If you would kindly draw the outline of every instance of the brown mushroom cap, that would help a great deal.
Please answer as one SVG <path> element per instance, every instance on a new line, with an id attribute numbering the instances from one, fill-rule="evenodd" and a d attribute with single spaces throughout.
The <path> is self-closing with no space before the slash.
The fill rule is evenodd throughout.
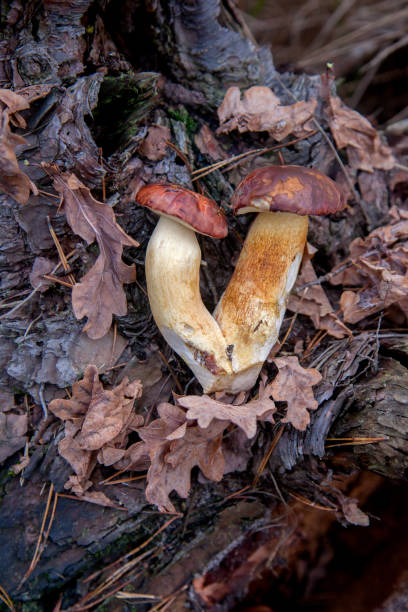
<path id="1" fill-rule="evenodd" d="M 157 214 L 162 214 L 170 217 L 189 227 L 198 233 L 203 234 L 216 238 L 224 238 L 228 232 L 228 228 L 227 223 L 220 209 L 214 201 L 202 195 L 180 186 L 174 185 L 153 184 L 144 186 L 140 189 L 136 197 L 136 201 L 143 206 L 147 207 Z"/>
<path id="2" fill-rule="evenodd" d="M 258 169 L 252 172 L 240 182 L 232 197 L 232 206 L 235 214 L 242 214 L 252 211 L 277 211 L 293 213 L 301 215 L 321 215 L 335 213 L 344 209 L 346 204 L 345 199 L 335 182 L 317 170 L 298 166 L 270 166 Z"/>

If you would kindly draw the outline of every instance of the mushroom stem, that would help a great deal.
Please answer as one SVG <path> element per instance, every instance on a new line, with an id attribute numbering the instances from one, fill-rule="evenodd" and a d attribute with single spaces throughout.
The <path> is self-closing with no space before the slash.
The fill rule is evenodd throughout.
<path id="1" fill-rule="evenodd" d="M 264 362 L 277 339 L 285 311 L 287 299 L 296 279 L 307 237 L 308 217 L 290 213 L 275 212 L 259 213 L 249 231 L 232 277 L 214 313 L 214 317 L 228 341 L 233 373 L 229 380 L 224 378 L 224 390 L 234 392 L 251 388 L 255 382 Z"/>
<path id="2" fill-rule="evenodd" d="M 153 316 L 160 331 L 168 343 L 184 360 L 202 385 L 205 392 L 211 391 L 213 387 L 220 388 L 217 381 L 232 372 L 231 365 L 227 355 L 227 343 L 217 323 L 205 307 L 202 301 L 199 286 L 199 280 L 201 253 L 194 231 L 162 214 L 150 240 L 146 254 L 146 276 L 149 299 Z"/>

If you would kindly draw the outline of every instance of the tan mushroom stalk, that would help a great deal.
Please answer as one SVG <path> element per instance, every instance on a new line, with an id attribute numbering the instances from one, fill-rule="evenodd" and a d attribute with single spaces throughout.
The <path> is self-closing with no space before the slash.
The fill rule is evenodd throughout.
<path id="1" fill-rule="evenodd" d="M 138 192 L 136 200 L 161 216 L 147 247 L 145 266 L 148 295 L 153 316 L 160 331 L 170 346 L 187 364 L 203 387 L 205 392 L 220 387 L 223 377 L 232 373 L 231 364 L 228 358 L 226 340 L 215 320 L 204 306 L 200 293 L 199 280 L 201 253 L 195 233 L 197 232 L 217 238 L 225 237 L 228 231 L 226 222 L 215 203 L 207 198 L 184 188 L 172 185 L 147 185 Z"/>
<path id="2" fill-rule="evenodd" d="M 214 316 L 228 342 L 233 374 L 230 379 L 224 378 L 224 390 L 234 392 L 251 389 L 272 347 L 278 339 L 279 330 L 285 313 L 287 299 L 296 279 L 307 239 L 308 215 L 334 213 L 343 209 L 345 205 L 344 199 L 333 181 L 316 170 L 293 166 L 273 166 L 259 169 L 251 173 L 240 183 L 233 196 L 232 204 L 236 214 L 261 211 L 253 223 L 249 231 L 232 277 L 216 309 Z"/>

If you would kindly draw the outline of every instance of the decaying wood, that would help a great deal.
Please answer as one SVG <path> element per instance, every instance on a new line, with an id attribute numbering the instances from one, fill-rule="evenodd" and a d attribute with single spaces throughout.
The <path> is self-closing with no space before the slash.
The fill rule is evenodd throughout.
<path id="1" fill-rule="evenodd" d="M 142 182 L 164 180 L 192 186 L 189 164 L 194 169 L 210 161 L 195 149 L 191 124 L 216 129 L 215 112 L 228 86 L 269 85 L 285 104 L 316 97 L 319 101 L 316 113 L 325 127 L 318 78 L 291 74 L 277 75 L 269 50 L 257 47 L 248 37 L 231 1 L 155 2 L 148 9 L 137 0 L 46 2 L 30 2 L 12 8 L 0 49 L 6 59 L 0 63 L 1 87 L 20 89 L 36 83 L 49 86 L 49 92 L 35 101 L 28 116 L 27 146 L 20 152 L 26 174 L 42 189 L 23 209 L 5 194 L 0 194 L 0 264 L 2 272 L 2 299 L 17 295 L 11 316 L 0 314 L 0 382 L 3 390 L 26 394 L 35 405 L 33 421 L 37 431 L 21 482 L 8 472 L 11 460 L 0 474 L 3 501 L 0 507 L 0 582 L 15 600 L 40 600 L 52 593 L 64 591 L 64 610 L 78 601 L 75 582 L 142 543 L 167 520 L 145 501 L 143 480 L 110 486 L 111 501 L 125 509 L 105 508 L 62 496 L 71 468 L 56 452 L 62 433 L 60 424 L 41 412 L 45 403 L 64 394 L 89 363 L 95 363 L 111 384 L 118 383 L 117 372 L 110 367 L 121 356 L 127 376 L 137 361 L 154 362 L 158 346 L 164 359 L 155 365 L 158 375 L 146 389 L 142 409 L 149 413 L 158 401 L 170 399 L 172 380 L 164 364 L 169 362 L 183 389 L 200 392 L 186 368 L 169 352 L 152 321 L 143 285 L 143 254 L 155 220 L 135 204 L 134 197 Z M 326 437 L 387 438 L 375 444 L 342 447 L 344 473 L 365 467 L 389 478 L 402 478 L 408 467 L 406 415 L 408 393 L 405 339 L 379 332 L 363 332 L 342 340 L 324 341 L 305 357 L 304 366 L 318 368 L 324 378 L 314 393 L 319 405 L 305 434 L 286 426 L 256 487 L 251 483 L 278 429 L 265 424 L 253 444 L 249 470 L 228 475 L 219 484 L 201 482 L 196 478 L 188 500 L 175 500 L 184 517 L 176 519 L 152 545 L 152 558 L 143 560 L 143 571 L 133 584 L 137 591 L 166 596 L 188 585 L 171 610 L 182 609 L 183 600 L 196 609 L 228 610 L 244 593 L 250 578 L 263 566 L 293 571 L 293 560 L 301 550 L 302 530 L 293 520 L 293 494 L 325 508 L 328 518 L 318 523 L 321 534 L 336 517 L 363 525 L 366 518 L 344 507 L 344 494 L 328 477 L 336 459 L 336 449 L 326 449 Z M 70 261 L 78 280 L 93 265 L 95 257 L 70 231 L 50 194 L 52 185 L 39 163 L 57 163 L 101 195 L 108 184 L 108 199 L 126 232 L 142 244 L 128 255 L 128 263 L 138 263 L 138 285 L 127 287 L 128 315 L 117 319 L 119 332 L 91 342 L 81 331 L 83 326 L 72 315 L 69 289 L 53 290 L 52 299 L 29 285 L 29 274 L 36 256 L 55 258 L 54 244 L 49 232 L 50 221 L 66 253 L 75 252 Z M 201 188 L 207 190 L 224 206 L 232 231 L 222 244 L 201 238 L 206 277 L 200 290 L 210 311 L 226 286 L 249 221 L 233 219 L 227 205 L 235 184 L 252 162 L 246 161 L 231 179 L 218 170 L 201 180 Z M 332 265 L 342 260 L 350 241 L 388 217 L 387 187 L 375 171 L 377 186 L 373 205 L 364 172 L 358 173 L 363 200 L 354 205 L 351 223 L 345 215 L 311 222 L 311 240 Z M 286 162 L 331 167 L 335 156 L 318 130 L 312 136 L 282 150 Z M 47 482 L 60 494 L 45 550 L 31 576 L 18 588 L 31 560 L 44 512 Z M 171 130 L 173 147 L 153 160 L 144 142 L 151 123 Z M 260 144 L 255 136 L 233 136 L 220 138 L 221 150 L 236 154 Z M 254 560 L 251 566 L 242 564 L 245 580 L 231 560 L 237 550 Z M 218 584 L 229 580 L 237 587 L 224 593 Z M 297 322 L 292 333 L 302 335 L 302 323 Z M 104 164 L 94 139 L 104 150 Z M 108 475 L 100 468 L 100 482 Z"/>

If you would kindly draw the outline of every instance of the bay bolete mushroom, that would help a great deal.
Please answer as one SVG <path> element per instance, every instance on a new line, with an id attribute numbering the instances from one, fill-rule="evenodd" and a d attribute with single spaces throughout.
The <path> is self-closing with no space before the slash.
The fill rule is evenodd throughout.
<path id="1" fill-rule="evenodd" d="M 248 233 L 232 277 L 215 311 L 214 316 L 229 344 L 229 353 L 234 374 L 224 390 L 240 391 L 251 389 L 272 347 L 277 340 L 286 307 L 286 302 L 297 276 L 307 238 L 308 214 L 320 215 L 338 212 L 345 207 L 345 200 L 334 182 L 317 170 L 290 165 L 264 167 L 254 171 L 241 181 L 233 195 L 232 204 L 235 213 L 259 212 Z"/>
<path id="2" fill-rule="evenodd" d="M 153 316 L 160 331 L 170 346 L 186 363 L 193 372 L 203 387 L 205 392 L 221 387 L 220 379 L 231 374 L 231 364 L 228 358 L 227 343 L 217 323 L 205 307 L 200 294 L 199 281 L 201 254 L 195 232 L 217 238 L 224 238 L 228 232 L 227 224 L 216 203 L 204 196 L 179 186 L 173 185 L 152 184 L 141 188 L 136 197 L 137 202 L 161 216 L 147 247 L 145 266 L 148 295 Z"/>

